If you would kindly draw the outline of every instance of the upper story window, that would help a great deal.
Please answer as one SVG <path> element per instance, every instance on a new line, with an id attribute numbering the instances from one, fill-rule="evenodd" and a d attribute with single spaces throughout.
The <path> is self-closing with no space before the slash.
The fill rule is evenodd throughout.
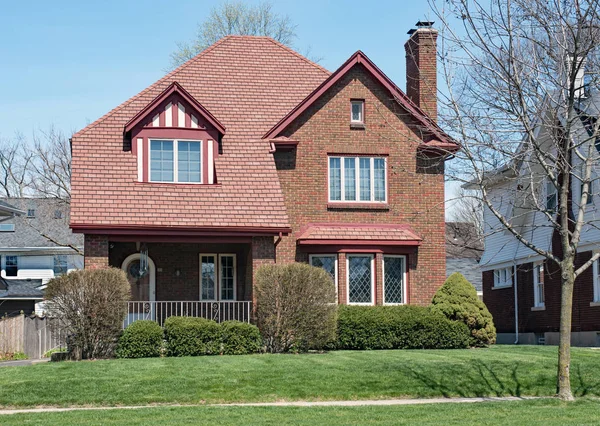
<path id="1" fill-rule="evenodd" d="M 352 100 L 351 103 L 351 123 L 356 124 L 363 124 L 364 122 L 364 100 Z"/>
<path id="2" fill-rule="evenodd" d="M 15 230 L 15 224 L 10 223 L 6 223 L 4 224 L 0 223 L 0 232 L 14 232 Z"/>
<path id="3" fill-rule="evenodd" d="M 201 183 L 201 166 L 202 162 L 201 141 L 169 140 L 162 140 L 150 139 L 150 181 L 155 182 L 194 183 Z"/>
<path id="4" fill-rule="evenodd" d="M 34 218 L 35 216 L 35 209 L 28 209 L 27 212 L 27 218 Z"/>
<path id="5" fill-rule="evenodd" d="M 55 276 L 59 276 L 67 273 L 68 269 L 68 259 L 66 255 L 55 255 L 53 261 L 53 271 Z"/>
<path id="6" fill-rule="evenodd" d="M 494 288 L 508 287 L 512 286 L 512 267 L 503 268 L 494 270 Z"/>
<path id="7" fill-rule="evenodd" d="M 549 212 L 553 212 L 556 210 L 557 206 L 557 191 L 552 181 L 547 181 L 546 184 L 546 210 Z"/>
<path id="8" fill-rule="evenodd" d="M 592 303 L 600 303 L 600 262 L 597 258 L 593 264 L 593 299 Z"/>
<path id="9" fill-rule="evenodd" d="M 62 211 L 60 210 L 55 210 L 54 215 L 54 219 L 62 219 L 63 215 L 62 216 Z"/>
<path id="10" fill-rule="evenodd" d="M 534 277 L 534 307 L 545 307 L 544 286 L 544 267 L 543 263 L 535 263 L 533 271 Z"/>
<path id="11" fill-rule="evenodd" d="M 358 202 L 387 202 L 386 185 L 386 160 L 382 157 L 332 157 L 329 157 L 329 201 Z"/>
<path id="12" fill-rule="evenodd" d="M 16 256 L 5 256 L 5 275 L 8 277 L 16 277 L 18 274 L 18 257 Z"/>

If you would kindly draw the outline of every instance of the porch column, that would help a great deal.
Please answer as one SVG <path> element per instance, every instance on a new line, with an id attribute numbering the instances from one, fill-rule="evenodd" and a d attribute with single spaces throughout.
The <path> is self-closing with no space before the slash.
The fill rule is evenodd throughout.
<path id="1" fill-rule="evenodd" d="M 100 269 L 109 267 L 109 255 L 108 250 L 109 248 L 107 235 L 103 235 L 85 234 L 84 239 L 84 267 L 87 269 Z"/>
<path id="2" fill-rule="evenodd" d="M 338 304 L 347 304 L 347 279 L 346 266 L 347 268 L 346 261 L 346 253 L 339 253 L 338 256 Z"/>
<path id="3" fill-rule="evenodd" d="M 376 253 L 375 258 L 375 305 L 383 305 L 384 301 L 383 265 L 383 253 Z"/>
<path id="4" fill-rule="evenodd" d="M 253 305 L 253 309 L 255 309 L 256 303 L 254 288 L 256 271 L 262 265 L 275 263 L 275 254 L 274 237 L 271 236 L 267 237 L 252 237 L 252 281 L 251 294 Z"/>

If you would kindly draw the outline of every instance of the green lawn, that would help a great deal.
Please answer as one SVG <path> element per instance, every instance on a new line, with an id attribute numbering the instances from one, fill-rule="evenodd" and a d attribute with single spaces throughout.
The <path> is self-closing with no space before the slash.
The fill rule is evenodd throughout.
<path id="1" fill-rule="evenodd" d="M 402 397 L 477 396 L 549 396 L 555 394 L 556 358 L 556 347 L 525 346 L 497 346 L 489 349 L 460 350 L 366 351 L 342 351 L 323 354 L 228 356 L 52 363 L 21 367 L 0 367 L 0 405 L 8 406 L 67 405 L 137 405 L 153 403 L 176 403 L 187 404 L 233 402 L 261 402 L 284 400 L 333 400 L 376 399 Z M 600 396 L 600 350 L 573 348 L 572 371 L 573 392 L 578 396 Z"/>
<path id="2" fill-rule="evenodd" d="M 568 424 L 589 425 L 600 423 L 600 402 L 586 399 L 571 403 L 562 403 L 556 400 L 545 400 L 465 404 L 448 404 L 405 406 L 337 407 L 311 407 L 307 408 L 281 407 L 166 407 L 130 410 L 88 411 L 0 416 L 0 424 L 39 425 L 159 425 L 163 426 L 189 424 L 234 425 L 313 425 L 317 424 L 340 425 L 439 425 L 534 425 L 555 426 Z"/>

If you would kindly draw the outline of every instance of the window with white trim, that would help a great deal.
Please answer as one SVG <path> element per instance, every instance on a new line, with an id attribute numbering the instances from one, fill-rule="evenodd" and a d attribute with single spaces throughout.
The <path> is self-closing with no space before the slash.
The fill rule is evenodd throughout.
<path id="1" fill-rule="evenodd" d="M 596 303 L 600 303 L 600 266 L 599 264 L 600 260 L 596 259 L 593 263 L 593 287 L 594 285 L 593 292 L 593 302 Z"/>
<path id="2" fill-rule="evenodd" d="M 155 182 L 190 183 L 202 183 L 202 156 L 201 141 L 150 139 L 150 181 Z"/>
<path id="3" fill-rule="evenodd" d="M 345 202 L 386 202 L 386 159 L 383 157 L 363 157 L 329 156 L 329 201 L 334 202 L 338 201 Z"/>
<path id="4" fill-rule="evenodd" d="M 54 276 L 59 276 L 67 273 L 68 269 L 68 259 L 67 255 L 54 255 L 53 262 L 53 268 Z"/>
<path id="5" fill-rule="evenodd" d="M 352 100 L 351 103 L 351 123 L 354 124 L 363 124 L 364 122 L 364 100 Z"/>
<path id="6" fill-rule="evenodd" d="M 321 268 L 325 270 L 331 277 L 333 281 L 337 295 L 338 280 L 337 277 L 337 254 L 314 254 L 309 256 L 309 262 L 312 266 Z"/>
<path id="7" fill-rule="evenodd" d="M 6 224 L 0 223 L 0 232 L 14 232 L 15 230 L 15 224 L 11 223 L 4 223 Z"/>
<path id="8" fill-rule="evenodd" d="M 401 255 L 385 255 L 383 258 L 383 279 L 384 287 L 383 291 L 384 295 L 384 304 L 402 304 L 406 303 L 406 257 Z"/>
<path id="9" fill-rule="evenodd" d="M 347 257 L 347 277 L 348 293 L 347 298 L 348 304 L 353 304 L 374 305 L 374 256 L 369 254 L 349 254 Z"/>
<path id="10" fill-rule="evenodd" d="M 18 256 L 5 256 L 5 275 L 8 277 L 16 277 L 18 274 Z"/>
<path id="11" fill-rule="evenodd" d="M 508 287 L 512 286 L 513 271 L 512 267 L 503 268 L 497 269 L 493 271 L 494 275 L 494 283 L 493 287 L 495 288 Z"/>
<path id="12" fill-rule="evenodd" d="M 236 273 L 236 254 L 200 254 L 200 300 L 205 301 L 215 301 L 219 300 L 226 301 L 232 301 L 236 300 L 236 286 L 237 282 Z"/>
<path id="13" fill-rule="evenodd" d="M 534 307 L 545 307 L 544 288 L 544 264 L 540 262 L 534 264 L 533 272 L 534 284 Z"/>

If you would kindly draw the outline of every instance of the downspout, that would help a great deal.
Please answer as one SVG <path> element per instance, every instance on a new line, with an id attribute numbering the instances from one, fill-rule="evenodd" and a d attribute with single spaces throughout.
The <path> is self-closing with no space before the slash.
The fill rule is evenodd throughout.
<path id="1" fill-rule="evenodd" d="M 515 262 L 513 265 L 514 271 L 514 297 L 515 319 L 515 334 L 516 338 L 514 343 L 516 346 L 519 342 L 519 337 L 518 314 L 518 289 L 517 291 L 518 282 L 517 275 L 518 267 Z"/>
<path id="2" fill-rule="evenodd" d="M 281 242 L 282 238 L 282 232 L 279 232 L 278 238 L 277 239 L 274 244 L 274 258 L 276 264 L 277 262 L 277 247 L 280 242 Z"/>

